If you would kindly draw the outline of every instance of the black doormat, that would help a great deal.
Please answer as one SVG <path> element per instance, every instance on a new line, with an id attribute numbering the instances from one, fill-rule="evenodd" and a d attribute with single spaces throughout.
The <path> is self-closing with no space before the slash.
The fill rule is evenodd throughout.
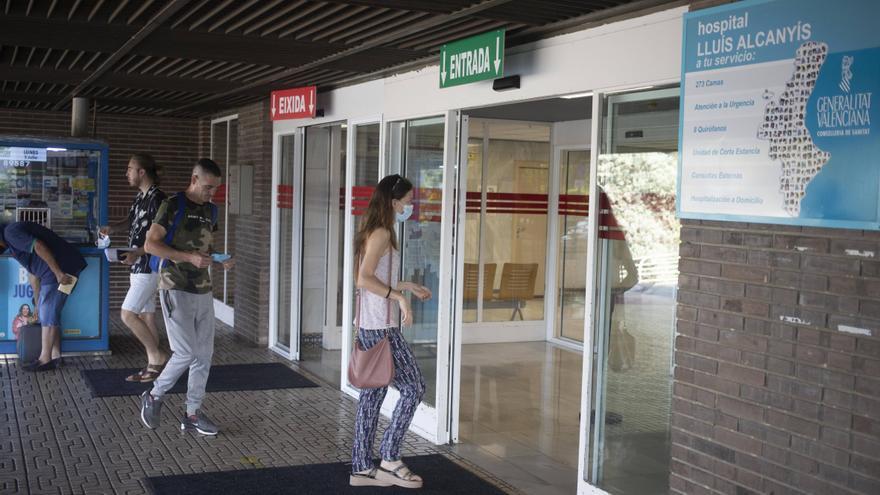
<path id="1" fill-rule="evenodd" d="M 496 495 L 506 493 L 470 471 L 440 455 L 436 454 L 405 458 L 407 465 L 424 479 L 424 487 L 416 490 L 393 487 L 349 487 L 350 463 L 315 464 L 287 467 L 254 469 L 145 478 L 146 485 L 154 495 L 178 494 L 185 493 L 189 495 L 215 495 L 225 493 L 238 495 L 249 494 L 314 494 L 327 495 L 336 494 L 375 495 L 392 494 L 443 494 Z"/>
<path id="2" fill-rule="evenodd" d="M 244 364 L 212 366 L 206 388 L 207 392 L 301 388 L 319 386 L 281 363 L 257 363 L 253 364 Z M 152 388 L 152 383 L 126 382 L 125 378 L 139 370 L 133 368 L 127 369 L 103 369 L 83 370 L 82 374 L 92 392 L 92 397 L 105 397 L 139 395 L 145 390 Z M 185 372 L 168 393 L 186 393 L 188 372 Z"/>

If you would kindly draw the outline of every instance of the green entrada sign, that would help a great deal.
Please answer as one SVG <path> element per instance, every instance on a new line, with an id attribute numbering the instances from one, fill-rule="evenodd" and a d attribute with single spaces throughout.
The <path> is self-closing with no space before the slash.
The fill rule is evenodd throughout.
<path id="1" fill-rule="evenodd" d="M 498 78 L 503 76 L 505 37 L 505 29 L 489 32 L 443 45 L 441 49 L 440 76 L 440 88 L 444 88 L 478 81 Z"/>

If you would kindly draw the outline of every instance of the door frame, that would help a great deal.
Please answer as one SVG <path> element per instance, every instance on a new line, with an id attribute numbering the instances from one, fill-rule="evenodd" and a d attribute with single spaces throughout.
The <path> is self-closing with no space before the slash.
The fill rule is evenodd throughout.
<path id="1" fill-rule="evenodd" d="M 608 494 L 585 480 L 586 468 L 586 454 L 589 447 L 590 423 L 590 416 L 592 408 L 592 373 L 595 351 L 593 324 L 596 306 L 597 260 L 598 237 L 599 197 L 597 184 L 598 178 L 597 167 L 601 137 L 600 128 L 603 117 L 603 101 L 606 95 L 600 91 L 594 91 L 592 103 L 591 122 L 590 177 L 590 191 L 588 203 L 587 253 L 586 274 L 586 292 L 584 322 L 584 331 L 580 426 L 578 456 L 578 494 Z"/>
<path id="2" fill-rule="evenodd" d="M 548 258 L 555 262 L 553 266 L 547 268 L 547 289 L 545 289 L 545 300 L 547 305 L 545 309 L 545 315 L 553 315 L 546 319 L 546 341 L 575 351 L 584 352 L 584 343 L 556 335 L 557 320 L 556 309 L 558 298 L 558 275 L 557 271 L 559 252 L 559 230 L 558 226 L 559 214 L 559 208 L 561 160 L 563 153 L 570 151 L 581 151 L 592 152 L 592 146 L 588 143 L 578 145 L 557 145 L 553 147 L 549 189 L 548 194 Z"/>
<path id="3" fill-rule="evenodd" d="M 601 258 L 607 255 L 607 250 L 599 242 L 599 216 L 598 161 L 601 150 L 607 148 L 607 143 L 601 141 L 604 123 L 605 136 L 611 138 L 612 118 L 605 122 L 605 99 L 613 99 L 613 103 L 643 100 L 649 93 L 653 98 L 679 96 L 681 87 L 662 87 L 671 84 L 681 84 L 676 80 L 658 82 L 650 86 L 605 88 L 594 92 L 592 115 L 591 141 L 593 145 L 591 151 L 590 188 L 588 230 L 587 293 L 589 304 L 585 313 L 584 346 L 584 364 L 582 378 L 582 388 L 578 472 L 578 494 L 608 494 L 603 490 L 585 480 L 588 474 L 595 474 L 598 468 L 595 462 L 600 446 L 598 442 L 594 446 L 590 446 L 590 415 L 594 399 L 592 388 L 594 359 L 601 365 L 607 356 L 597 355 L 598 347 L 608 348 L 608 343 L 603 334 L 596 341 L 597 327 L 605 321 L 605 305 L 601 303 L 602 298 L 607 296 L 601 288 L 603 284 Z M 602 409 L 605 398 L 599 391 L 595 418 L 605 417 Z M 591 463 L 587 464 L 587 451 L 592 448 Z M 604 422 L 596 420 L 596 424 L 604 428 Z M 602 376 L 603 370 L 599 369 L 596 376 Z"/>
<path id="4" fill-rule="evenodd" d="M 227 189 L 225 196 L 224 213 L 224 224 L 223 240 L 224 252 L 229 253 L 228 227 L 229 225 L 229 206 L 230 196 L 229 191 L 230 143 L 230 128 L 231 121 L 239 119 L 239 115 L 236 113 L 213 119 L 210 121 L 209 134 L 209 150 L 211 155 L 213 155 L 214 134 L 214 124 L 226 123 L 226 145 L 224 161 L 223 179 L 223 183 Z M 228 325 L 234 327 L 234 306 L 229 305 L 225 302 L 227 298 L 229 289 L 227 273 L 224 269 L 223 274 L 223 291 L 224 299 L 222 300 L 215 298 L 213 304 L 216 318 Z"/>
<path id="5" fill-rule="evenodd" d="M 326 249 L 328 263 L 325 284 L 325 305 L 324 318 L 325 322 L 322 328 L 322 346 L 324 345 L 327 333 L 331 332 L 332 338 L 329 349 L 334 350 L 342 346 L 343 325 L 336 325 L 339 299 L 344 296 L 336 290 L 341 262 L 344 260 L 339 258 L 339 244 L 345 242 L 344 236 L 339 237 L 339 226 L 345 222 L 341 217 L 345 212 L 339 208 L 339 192 L 344 185 L 339 174 L 340 166 L 344 166 L 347 173 L 348 163 L 342 163 L 338 154 L 332 153 L 335 142 L 344 147 L 346 159 L 348 155 L 348 146 L 347 133 L 345 143 L 340 143 L 343 130 L 348 131 L 347 122 L 330 131 L 330 146 L 329 183 L 327 244 Z M 343 249 L 342 257 L 345 258 L 348 253 L 348 249 Z"/>
<path id="6" fill-rule="evenodd" d="M 548 318 L 552 311 L 553 303 L 548 300 L 548 290 L 550 279 L 550 270 L 547 262 L 550 258 L 550 220 L 551 216 L 548 209 L 546 234 L 548 238 L 545 253 L 544 293 L 541 301 L 544 309 L 543 318 L 539 320 L 483 321 L 479 320 L 484 311 L 483 298 L 478 296 L 476 301 L 478 321 L 456 323 L 467 327 L 468 344 L 514 342 L 541 342 L 547 339 L 547 327 L 552 325 Z M 462 192 L 466 201 L 468 160 L 467 155 L 471 118 L 477 120 L 476 124 L 483 124 L 482 136 L 481 189 L 481 221 L 479 234 L 478 259 L 478 274 L 480 281 L 477 294 L 481 294 L 484 283 L 482 265 L 483 249 L 485 245 L 485 226 L 487 198 L 487 173 L 488 148 L 490 137 L 486 129 L 493 122 L 526 124 L 548 124 L 550 155 L 548 165 L 548 208 L 552 208 L 552 188 L 554 160 L 554 142 L 555 130 L 552 123 L 513 119 L 502 119 L 486 117 L 471 117 L 464 113 L 471 108 L 457 110 L 461 115 L 460 123 L 467 121 L 466 135 L 459 128 L 459 138 L 458 175 L 465 174 L 456 184 L 457 190 Z M 464 219 L 467 214 L 464 205 L 458 212 Z M 463 263 L 465 246 L 460 247 L 462 255 L 460 263 Z M 456 234 L 457 238 L 465 236 L 465 229 Z M 463 280 L 463 264 L 457 280 Z M 496 338 L 499 334 L 503 335 L 503 339 Z"/>
<path id="7" fill-rule="evenodd" d="M 607 276 L 609 252 L 609 242 L 600 242 L 598 234 L 595 239 L 595 257 L 590 257 L 593 262 L 587 267 L 594 270 L 587 282 L 593 297 L 594 310 L 590 320 L 585 321 L 585 333 L 596 339 L 595 346 L 591 345 L 596 363 L 595 381 L 597 385 L 595 394 L 583 403 L 588 415 L 590 410 L 595 409 L 595 418 L 604 418 L 607 398 L 604 383 L 607 373 L 605 364 L 609 354 L 609 334 L 605 331 L 608 314 L 610 291 L 607 285 Z M 662 98 L 678 97 L 681 91 L 680 87 L 662 88 L 637 88 L 596 94 L 603 99 L 597 102 L 600 108 L 594 108 L 597 124 L 593 129 L 598 134 L 604 128 L 605 141 L 599 141 L 600 136 L 596 136 L 596 151 L 590 160 L 595 169 L 591 170 L 592 191 L 598 200 L 598 159 L 600 151 L 609 149 L 613 139 L 614 119 L 613 109 L 616 104 Z M 585 449 L 591 449 L 590 457 L 591 461 L 587 466 L 585 455 L 586 451 L 581 455 L 580 462 L 584 463 L 584 472 L 579 474 L 579 483 L 584 482 L 584 476 L 589 474 L 591 478 L 601 480 L 604 451 L 605 421 L 595 420 L 595 437 L 593 446 L 589 445 L 590 425 L 582 420 L 581 424 Z M 593 380 L 592 367 L 584 370 L 584 384 L 589 386 L 591 393 Z M 595 215 L 589 219 L 599 224 L 599 215 Z M 599 211 L 592 208 L 592 197 L 590 211 Z M 588 485 L 597 489 L 594 485 Z"/>
<path id="8" fill-rule="evenodd" d="M 393 144 L 400 144 L 390 132 L 391 124 L 431 118 L 443 118 L 444 124 L 443 176 L 442 180 L 440 261 L 438 269 L 439 279 L 439 289 L 433 296 L 438 302 L 437 325 L 436 396 L 432 407 L 422 402 L 417 406 L 410 430 L 436 444 L 448 443 L 451 437 L 450 418 L 453 401 L 450 392 L 455 375 L 454 365 L 453 322 L 454 295 L 455 285 L 450 275 L 454 267 L 453 258 L 453 212 L 457 206 L 455 193 L 456 167 L 458 160 L 458 110 L 450 110 L 439 114 L 435 113 L 381 121 L 380 136 L 383 144 L 380 159 L 380 175 L 384 177 L 391 170 L 387 151 Z M 389 388 L 380 412 L 387 417 L 391 416 L 400 394 L 395 388 Z M 358 391 L 347 383 L 347 376 L 342 377 L 343 390 L 350 395 L 357 397 Z M 347 368 L 348 346 L 343 346 L 344 361 Z M 347 269 L 346 275 L 351 278 L 353 266 Z M 347 206 L 350 201 L 350 187 L 347 191 Z M 346 263 L 353 263 L 350 257 L 346 257 Z M 351 307 L 351 301 L 346 296 L 346 303 Z M 352 235 L 353 231 L 349 229 L 345 234 Z"/>
<path id="9" fill-rule="evenodd" d="M 290 359 L 298 362 L 301 358 L 302 318 L 303 272 L 303 233 L 305 210 L 305 194 L 294 195 L 293 222 L 292 276 L 291 305 L 291 329 Z M 306 168 L 306 143 L 308 128 L 329 128 L 335 126 L 347 125 L 347 120 L 336 120 L 297 127 L 296 155 L 293 186 L 294 191 L 304 191 Z M 328 140 L 328 147 L 332 142 L 332 130 Z M 328 160 L 328 167 L 332 166 L 333 159 Z"/>
<path id="10" fill-rule="evenodd" d="M 282 170 L 283 138 L 294 137 L 293 160 L 294 173 L 301 166 L 302 150 L 302 127 L 298 127 L 291 130 L 282 132 L 273 131 L 273 143 L 274 149 L 272 158 L 273 162 L 272 185 L 273 202 L 271 212 L 270 226 L 271 230 L 270 255 L 270 286 L 269 309 L 269 349 L 288 360 L 298 359 L 289 342 L 285 344 L 279 342 L 279 333 L 277 313 L 279 309 L 277 300 L 280 289 L 280 279 L 278 272 L 280 257 L 279 249 L 281 221 L 279 208 L 277 202 Z M 294 323 L 291 318 L 289 337 L 293 340 Z M 295 279 L 295 273 L 291 263 L 291 284 Z M 291 298 L 288 302 L 289 306 L 293 307 L 293 290 L 291 290 Z M 295 186 L 296 176 L 294 174 L 294 193 L 299 190 Z M 295 203 L 292 209 L 295 222 Z M 295 254 L 291 252 L 291 262 Z"/>
<path id="11" fill-rule="evenodd" d="M 356 399 L 359 397 L 360 391 L 348 382 L 347 370 L 350 357 L 354 331 L 354 308 L 352 303 L 354 296 L 354 257 L 353 248 L 357 217 L 351 214 L 353 207 L 353 192 L 355 176 L 357 127 L 362 125 L 379 124 L 379 175 L 376 179 L 377 182 L 385 173 L 385 147 L 386 125 L 383 116 L 379 114 L 374 116 L 348 120 L 346 151 L 345 205 L 344 232 L 345 253 L 343 263 L 344 276 L 343 283 L 343 303 L 342 344 L 340 378 L 341 391 Z"/>

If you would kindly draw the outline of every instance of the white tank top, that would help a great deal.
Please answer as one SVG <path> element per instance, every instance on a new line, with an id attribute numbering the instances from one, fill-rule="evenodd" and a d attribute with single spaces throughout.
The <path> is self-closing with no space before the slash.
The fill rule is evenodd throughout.
<path id="1" fill-rule="evenodd" d="M 367 290 L 361 288 L 356 303 L 359 307 L 358 312 L 360 320 L 356 319 L 354 324 L 366 329 L 383 329 L 397 327 L 399 320 L 399 305 L 394 299 L 386 299 Z M 397 250 L 392 249 L 381 257 L 374 273 L 379 280 L 392 287 L 396 287 L 399 276 L 399 254 Z M 389 278 L 389 265 L 391 269 Z"/>

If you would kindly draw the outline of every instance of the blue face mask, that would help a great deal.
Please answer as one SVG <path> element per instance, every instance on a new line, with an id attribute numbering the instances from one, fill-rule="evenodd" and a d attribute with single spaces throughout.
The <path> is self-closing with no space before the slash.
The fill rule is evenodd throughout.
<path id="1" fill-rule="evenodd" d="M 404 206 L 404 211 L 396 214 L 396 220 L 399 222 L 404 222 L 409 219 L 413 211 L 413 204 L 409 204 Z"/>

